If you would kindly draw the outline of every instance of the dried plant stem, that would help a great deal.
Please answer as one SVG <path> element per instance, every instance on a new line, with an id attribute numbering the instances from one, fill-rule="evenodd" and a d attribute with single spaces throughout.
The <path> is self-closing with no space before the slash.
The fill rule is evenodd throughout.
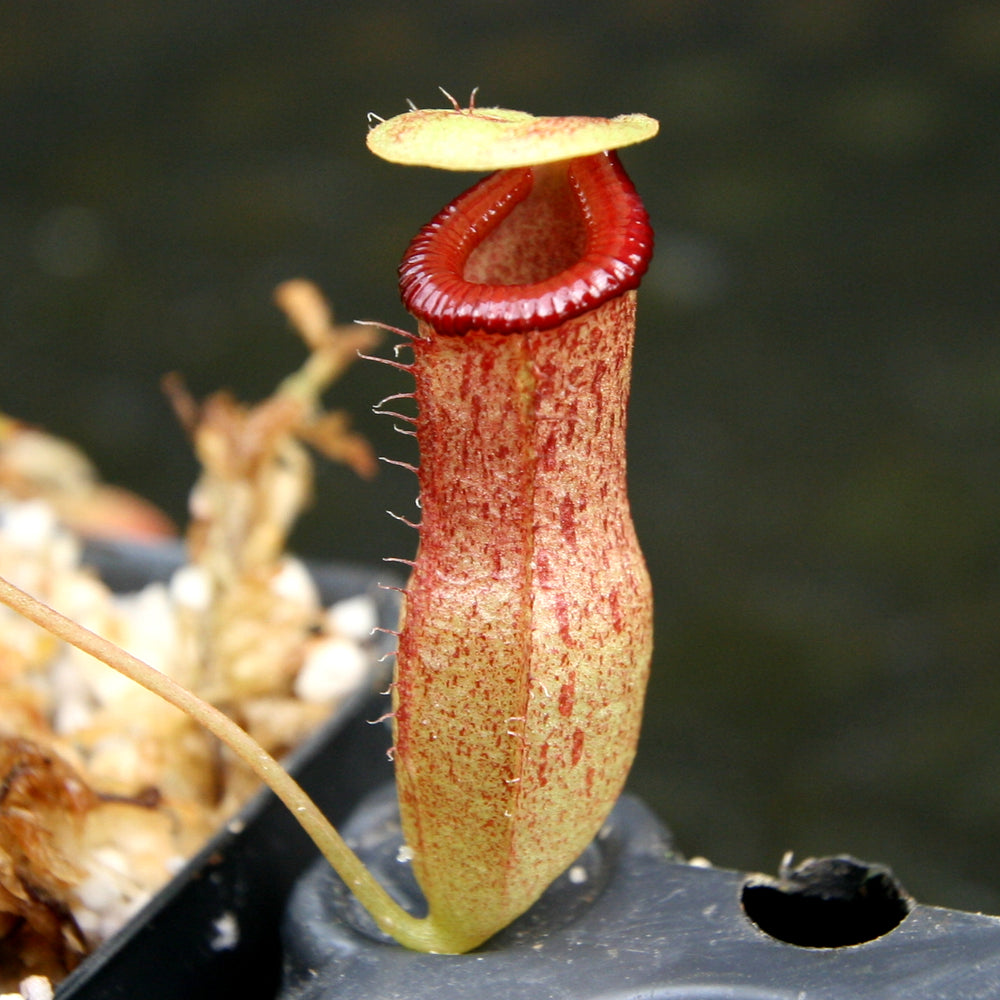
<path id="1" fill-rule="evenodd" d="M 240 757 L 286 806 L 381 929 L 406 947 L 425 952 L 453 952 L 460 949 L 430 918 L 418 919 L 401 908 L 381 886 L 305 792 L 263 748 L 225 714 L 196 696 L 159 671 L 116 645 L 56 611 L 0 576 L 0 602 L 55 636 L 96 658 L 181 710 L 202 725 Z"/>

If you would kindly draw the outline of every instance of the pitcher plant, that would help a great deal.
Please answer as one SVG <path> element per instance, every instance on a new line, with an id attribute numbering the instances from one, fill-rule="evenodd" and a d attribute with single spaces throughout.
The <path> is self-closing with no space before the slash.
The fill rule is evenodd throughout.
<path id="1" fill-rule="evenodd" d="M 192 714 L 243 757 L 286 803 L 382 929 L 408 948 L 455 954 L 475 948 L 526 910 L 597 834 L 621 791 L 635 752 L 652 646 L 652 591 L 631 519 L 626 491 L 625 437 L 637 288 L 651 257 L 653 239 L 647 215 L 614 150 L 656 135 L 657 123 L 646 116 L 548 118 L 471 106 L 412 111 L 377 124 L 368 134 L 369 149 L 391 162 L 455 170 L 494 171 L 444 208 L 413 240 L 399 269 L 402 300 L 417 321 L 417 333 L 405 333 L 413 360 L 398 365 L 413 374 L 416 415 L 393 414 L 413 424 L 419 448 L 419 545 L 405 593 L 392 693 L 395 768 L 404 839 L 429 912 L 416 918 L 393 901 L 294 782 L 227 717 L 130 655 L 0 580 L 0 599 L 55 634 L 104 660 Z"/>

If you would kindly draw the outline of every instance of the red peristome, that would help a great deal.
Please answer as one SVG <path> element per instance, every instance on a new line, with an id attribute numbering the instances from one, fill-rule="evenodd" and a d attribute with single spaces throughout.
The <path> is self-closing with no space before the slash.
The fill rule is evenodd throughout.
<path id="1" fill-rule="evenodd" d="M 400 267 L 400 290 L 408 311 L 431 324 L 440 334 L 461 335 L 475 329 L 493 333 L 513 333 L 549 329 L 638 286 L 652 256 L 653 236 L 644 207 L 614 151 L 555 164 L 500 171 L 484 179 L 449 204 L 413 240 Z M 509 260 L 497 261 L 490 254 L 490 236 L 503 222 L 530 231 L 549 230 L 546 238 L 527 241 L 539 251 L 513 266 Z"/>

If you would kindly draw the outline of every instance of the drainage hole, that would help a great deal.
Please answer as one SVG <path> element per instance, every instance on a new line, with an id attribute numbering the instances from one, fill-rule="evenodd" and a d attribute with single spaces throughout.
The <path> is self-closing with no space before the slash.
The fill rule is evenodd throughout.
<path id="1" fill-rule="evenodd" d="M 777 939 L 798 946 L 816 948 L 833 948 L 861 944 L 887 934 L 900 924 L 912 909 L 913 901 L 888 868 L 863 862 L 848 856 L 812 859 L 794 867 L 790 854 L 782 861 L 777 880 L 762 875 L 751 878 L 743 886 L 741 902 L 747 917 L 764 932 Z"/>

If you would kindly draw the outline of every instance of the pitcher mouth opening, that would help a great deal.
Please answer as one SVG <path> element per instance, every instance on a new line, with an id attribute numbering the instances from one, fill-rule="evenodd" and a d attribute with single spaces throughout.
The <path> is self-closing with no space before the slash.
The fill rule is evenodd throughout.
<path id="1" fill-rule="evenodd" d="M 473 330 L 505 334 L 552 328 L 638 286 L 652 256 L 653 236 L 645 209 L 614 151 L 557 163 L 500 171 L 477 183 L 443 209 L 413 240 L 399 269 L 401 294 L 406 309 L 444 335 L 461 335 Z"/>

